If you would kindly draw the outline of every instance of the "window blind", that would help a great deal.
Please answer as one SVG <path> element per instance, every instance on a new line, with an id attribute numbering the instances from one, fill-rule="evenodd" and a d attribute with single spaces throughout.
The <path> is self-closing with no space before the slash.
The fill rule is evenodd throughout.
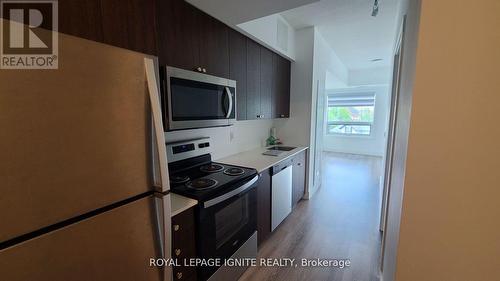
<path id="1" fill-rule="evenodd" d="M 328 107 L 349 106 L 375 106 L 375 93 L 364 93 L 362 94 L 328 94 Z"/>

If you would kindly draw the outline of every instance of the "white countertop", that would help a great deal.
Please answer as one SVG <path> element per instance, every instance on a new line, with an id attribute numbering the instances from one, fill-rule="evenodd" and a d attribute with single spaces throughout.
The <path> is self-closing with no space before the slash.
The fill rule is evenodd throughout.
<path id="1" fill-rule="evenodd" d="M 172 217 L 198 204 L 198 201 L 190 198 L 173 193 L 170 193 L 171 207 L 171 217 Z"/>
<path id="2" fill-rule="evenodd" d="M 254 168 L 260 173 L 280 162 L 297 154 L 309 148 L 308 147 L 296 146 L 296 148 L 290 151 L 283 151 L 283 153 L 278 156 L 274 156 L 262 155 L 263 152 L 267 151 L 267 148 L 263 147 L 239 153 L 226 157 L 216 160 L 216 162 L 252 168 Z M 292 146 L 290 145 L 282 145 L 285 146 Z"/>

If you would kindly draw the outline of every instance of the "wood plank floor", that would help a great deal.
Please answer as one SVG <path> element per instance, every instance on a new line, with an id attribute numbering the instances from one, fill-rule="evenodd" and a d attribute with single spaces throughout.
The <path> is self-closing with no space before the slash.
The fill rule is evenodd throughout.
<path id="1" fill-rule="evenodd" d="M 322 186 L 311 200 L 302 200 L 291 214 L 259 249 L 259 258 L 294 258 L 298 260 L 305 258 L 351 259 L 351 267 L 342 269 L 334 268 L 286 267 L 253 267 L 248 269 L 239 281 L 256 280 L 273 280 L 293 281 L 298 280 L 367 281 L 378 280 L 378 269 L 380 250 L 380 233 L 378 229 L 379 219 L 380 197 L 379 178 L 382 171 L 381 158 L 329 153 L 324 153 Z"/>

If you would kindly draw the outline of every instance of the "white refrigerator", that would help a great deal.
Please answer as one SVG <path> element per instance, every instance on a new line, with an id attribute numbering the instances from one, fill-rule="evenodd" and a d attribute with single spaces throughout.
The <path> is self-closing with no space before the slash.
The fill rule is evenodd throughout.
<path id="1" fill-rule="evenodd" d="M 171 267 L 149 267 L 150 258 L 169 258 L 171 250 L 170 195 L 157 73 L 158 67 L 154 57 L 70 36 L 59 34 L 59 68 L 55 70 L 0 70 L 0 279 L 12 281 L 108 281 L 113 280 L 128 281 L 171 281 Z"/>

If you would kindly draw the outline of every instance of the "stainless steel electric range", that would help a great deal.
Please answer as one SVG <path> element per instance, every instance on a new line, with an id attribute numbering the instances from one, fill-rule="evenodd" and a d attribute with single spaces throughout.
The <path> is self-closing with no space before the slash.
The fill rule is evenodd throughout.
<path id="1" fill-rule="evenodd" d="M 223 264 L 225 259 L 245 258 L 256 258 L 257 252 L 257 215 L 256 188 L 258 175 L 255 169 L 212 162 L 210 153 L 211 149 L 210 139 L 206 138 L 167 143 L 167 155 L 171 187 L 171 192 L 198 200 L 199 204 L 196 208 L 196 247 L 199 258 L 206 259 L 220 259 Z M 246 267 L 210 266 L 203 266 L 197 268 L 199 280 L 236 280 L 244 271 Z"/>

